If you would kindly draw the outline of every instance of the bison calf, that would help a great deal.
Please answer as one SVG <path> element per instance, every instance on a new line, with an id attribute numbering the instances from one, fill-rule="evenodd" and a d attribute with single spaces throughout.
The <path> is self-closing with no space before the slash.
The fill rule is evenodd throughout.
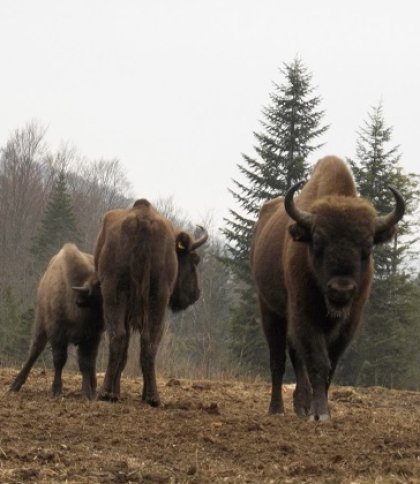
<path id="1" fill-rule="evenodd" d="M 339 158 L 327 157 L 318 162 L 311 177 L 294 202 L 294 193 L 303 185 L 299 182 L 289 190 L 284 199 L 280 198 L 267 202 L 262 208 L 254 233 L 251 255 L 251 264 L 256 283 L 263 327 L 269 347 L 272 382 L 272 391 L 269 413 L 284 413 L 281 389 L 285 363 L 286 340 L 289 342 L 289 352 L 296 376 L 297 383 L 294 395 L 294 410 L 299 415 L 308 415 L 315 420 L 326 420 L 330 418 L 328 403 L 328 389 L 339 358 L 351 340 L 360 323 L 362 311 L 369 294 L 373 273 L 372 249 L 374 245 L 390 240 L 395 232 L 397 223 L 404 215 L 405 203 L 398 191 L 391 188 L 396 204 L 395 208 L 390 214 L 378 217 L 372 205 L 366 200 L 357 197 L 355 184 L 350 171 Z"/>
<path id="2" fill-rule="evenodd" d="M 154 209 L 146 199 L 140 199 L 130 209 L 110 211 L 105 215 L 101 232 L 98 237 L 95 252 L 95 265 L 101 284 L 105 324 L 109 339 L 109 360 L 102 389 L 99 394 L 99 399 L 115 401 L 119 398 L 121 373 L 126 363 L 130 329 L 138 330 L 140 334 L 141 352 L 141 367 L 144 381 L 142 400 L 153 406 L 158 406 L 160 401 L 156 383 L 155 366 L 156 353 L 163 333 L 165 311 L 168 306 L 175 311 L 184 309 L 197 300 L 200 293 L 198 285 L 196 268 L 200 258 L 195 250 L 207 241 L 206 233 L 198 240 L 193 240 L 190 235 L 175 228 L 172 223 Z"/>
<path id="3" fill-rule="evenodd" d="M 33 365 L 49 340 L 51 344 L 55 373 L 52 388 L 53 395 L 60 395 L 62 388 L 62 370 L 66 362 L 68 346 L 71 343 L 78 346 L 78 361 L 83 380 L 82 385 L 82 392 L 89 399 L 94 398 L 96 387 L 96 372 L 95 368 L 97 351 L 103 329 L 102 306 L 99 283 L 94 270 L 93 256 L 82 252 L 73 244 L 68 243 L 52 258 L 38 286 L 36 312 L 32 342 L 28 358 L 22 369 L 10 387 L 10 391 L 18 391 L 25 382 Z"/>

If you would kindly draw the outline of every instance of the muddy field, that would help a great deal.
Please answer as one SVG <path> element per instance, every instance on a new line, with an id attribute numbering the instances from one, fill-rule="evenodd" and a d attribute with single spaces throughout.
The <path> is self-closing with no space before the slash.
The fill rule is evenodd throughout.
<path id="1" fill-rule="evenodd" d="M 289 483 L 315 482 L 350 483 L 420 482 L 420 393 L 387 390 L 378 388 L 360 389 L 333 387 L 331 392 L 332 422 L 313 424 L 292 414 L 291 387 L 285 389 L 286 417 L 266 416 L 269 397 L 269 385 L 260 383 L 198 381 L 159 379 L 159 387 L 164 405 L 158 409 L 148 407 L 138 401 L 139 380 L 122 379 L 122 401 L 116 404 L 82 401 L 80 393 L 80 376 L 64 373 L 64 396 L 56 399 L 49 396 L 52 374 L 41 370 L 34 370 L 19 394 L 4 393 L 16 371 L 0 368 L 0 483 L 43 482 L 92 483 L 169 483 L 173 482 L 210 483 L 216 482 Z"/>

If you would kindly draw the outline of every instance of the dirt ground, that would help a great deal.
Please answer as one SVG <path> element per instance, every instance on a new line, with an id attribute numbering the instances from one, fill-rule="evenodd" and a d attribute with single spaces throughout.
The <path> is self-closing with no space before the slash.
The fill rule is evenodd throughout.
<path id="1" fill-rule="evenodd" d="M 51 483 L 55 482 L 78 483 L 222 483 L 293 483 L 316 482 L 341 483 L 381 483 L 420 482 L 420 393 L 370 388 L 332 387 L 330 398 L 333 420 L 327 423 L 312 423 L 293 415 L 291 400 L 292 387 L 285 388 L 286 417 L 268 416 L 269 384 L 255 383 L 159 379 L 159 385 L 163 406 L 157 409 L 142 404 L 139 399 L 140 380 L 122 379 L 122 400 L 117 403 L 83 401 L 80 394 L 81 379 L 78 374 L 64 373 L 64 393 L 61 399 L 49 396 L 52 373 L 34 369 L 19 395 L 5 393 L 17 370 L 0 369 L 0 483 Z"/>

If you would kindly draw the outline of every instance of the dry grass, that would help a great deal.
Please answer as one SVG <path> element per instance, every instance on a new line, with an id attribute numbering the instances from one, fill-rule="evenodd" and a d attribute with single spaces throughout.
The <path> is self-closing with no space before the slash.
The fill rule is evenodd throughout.
<path id="1" fill-rule="evenodd" d="M 171 380 L 159 379 L 159 388 L 164 405 L 156 410 L 139 402 L 140 379 L 124 378 L 122 384 L 122 400 L 115 404 L 82 401 L 80 394 L 80 376 L 64 373 L 65 392 L 62 398 L 54 399 L 48 395 L 53 374 L 35 369 L 19 394 L 4 394 L 16 371 L 0 369 L 0 390 L 4 396 L 0 401 L 0 483 L 35 483 L 123 483 L 134 482 L 155 483 L 188 482 L 201 483 L 226 482 L 273 483 L 284 482 L 379 483 L 420 482 L 420 393 L 373 388 L 365 389 L 333 387 L 331 392 L 332 422 L 316 425 L 293 415 L 291 402 L 292 386 L 285 387 L 286 417 L 266 416 L 270 389 L 268 384 L 260 382 Z"/>

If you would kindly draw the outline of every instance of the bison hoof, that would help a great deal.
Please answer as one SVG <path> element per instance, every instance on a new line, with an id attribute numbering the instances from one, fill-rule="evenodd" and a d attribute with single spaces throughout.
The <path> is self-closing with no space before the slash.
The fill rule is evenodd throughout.
<path id="1" fill-rule="evenodd" d="M 102 401 L 117 402 L 119 399 L 119 395 L 115 393 L 106 391 L 99 392 L 98 399 Z"/>
<path id="2" fill-rule="evenodd" d="M 61 386 L 59 387 L 53 386 L 51 390 L 52 396 L 54 397 L 58 397 L 60 396 L 62 392 L 62 388 Z"/>
<path id="3" fill-rule="evenodd" d="M 294 411 L 297 416 L 306 417 L 310 414 L 311 400 L 311 395 L 309 389 L 306 387 L 302 388 L 300 387 L 294 391 L 293 396 L 293 403 Z"/>
<path id="4" fill-rule="evenodd" d="M 11 392 L 19 392 L 19 391 L 21 387 L 21 385 L 19 384 L 14 383 L 11 385 L 10 386 L 8 391 Z"/>
<path id="5" fill-rule="evenodd" d="M 308 409 L 304 407 L 298 406 L 294 406 L 294 410 L 296 415 L 300 417 L 307 417 L 308 415 Z"/>
<path id="6" fill-rule="evenodd" d="M 270 405 L 268 412 L 269 415 L 273 415 L 284 416 L 285 414 L 284 409 L 282 406 L 274 405 Z"/>
<path id="7" fill-rule="evenodd" d="M 87 393 L 89 392 L 84 392 L 83 394 L 83 398 L 90 401 L 95 400 L 95 392 Z"/>
<path id="8" fill-rule="evenodd" d="M 280 416 L 281 417 L 285 416 L 285 412 L 283 411 L 284 412 L 277 411 L 279 412 L 274 412 L 270 410 L 268 411 L 268 415 L 276 416 Z"/>
<path id="9" fill-rule="evenodd" d="M 153 407 L 159 407 L 161 404 L 160 399 L 156 398 L 149 398 L 151 399 L 146 399 L 145 402 L 149 405 Z"/>
<path id="10" fill-rule="evenodd" d="M 310 415 L 308 420 L 311 422 L 325 422 L 331 420 L 331 416 L 328 414 L 322 414 L 318 415 Z"/>

